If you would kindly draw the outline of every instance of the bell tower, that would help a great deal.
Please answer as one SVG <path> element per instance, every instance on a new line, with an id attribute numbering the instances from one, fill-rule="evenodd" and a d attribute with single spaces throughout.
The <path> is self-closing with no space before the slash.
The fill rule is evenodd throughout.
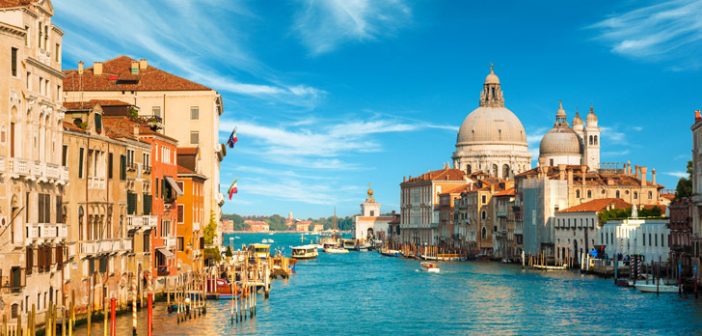
<path id="1" fill-rule="evenodd" d="M 381 204 L 376 202 L 374 198 L 374 192 L 369 182 L 369 187 L 367 193 L 367 197 L 365 201 L 361 205 L 361 212 L 362 216 L 369 217 L 373 217 L 380 216 L 380 212 Z"/>
<path id="2" fill-rule="evenodd" d="M 598 119 L 594 111 L 592 105 L 587 116 L 584 131 L 583 145 L 584 149 L 584 163 L 588 166 L 590 170 L 599 170 L 600 166 L 600 147 L 601 133 L 598 124 Z"/>

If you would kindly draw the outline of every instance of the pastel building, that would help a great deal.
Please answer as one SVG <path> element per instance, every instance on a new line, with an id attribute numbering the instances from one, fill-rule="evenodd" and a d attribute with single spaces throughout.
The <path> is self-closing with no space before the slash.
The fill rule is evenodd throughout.
<path id="1" fill-rule="evenodd" d="M 354 217 L 354 222 L 355 226 L 354 231 L 354 238 L 362 243 L 365 242 L 371 243 L 377 240 L 386 240 L 388 235 L 389 228 L 388 223 L 394 219 L 394 216 L 385 216 L 381 215 L 381 204 L 375 201 L 373 189 L 369 187 L 365 201 L 361 205 L 361 214 Z"/>
<path id="2" fill-rule="evenodd" d="M 669 238 L 670 232 L 667 219 L 640 219 L 633 215 L 633 218 L 609 221 L 602 226 L 597 237 L 597 244 L 606 246 L 607 255 L 622 254 L 623 256 L 640 255 L 644 257 L 643 261 L 646 263 L 661 261 L 667 263 L 670 253 Z"/>
<path id="3" fill-rule="evenodd" d="M 199 151 L 198 147 L 179 147 L 178 152 L 178 171 L 176 182 L 182 193 L 176 200 L 177 213 L 176 228 L 176 253 L 178 268 L 181 273 L 196 272 L 203 270 L 204 237 L 203 233 L 207 218 L 204 209 L 204 183 L 207 179 L 204 175 L 199 173 L 198 160 Z"/>

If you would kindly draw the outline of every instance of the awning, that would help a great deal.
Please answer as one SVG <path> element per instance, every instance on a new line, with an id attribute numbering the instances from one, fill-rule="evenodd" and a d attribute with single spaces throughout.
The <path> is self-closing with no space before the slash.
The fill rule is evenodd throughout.
<path id="1" fill-rule="evenodd" d="M 169 259 L 174 257 L 174 255 L 171 251 L 166 248 L 157 248 L 158 253 L 159 252 L 167 258 Z"/>
<path id="2" fill-rule="evenodd" d="M 173 178 L 169 176 L 165 176 L 166 181 L 168 182 L 171 187 L 176 193 L 178 196 L 183 195 L 183 191 L 181 190 L 176 182 Z"/>

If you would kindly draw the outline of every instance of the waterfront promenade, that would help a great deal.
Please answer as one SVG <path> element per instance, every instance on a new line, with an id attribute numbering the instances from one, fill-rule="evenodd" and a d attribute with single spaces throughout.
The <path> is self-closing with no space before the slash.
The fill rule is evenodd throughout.
<path id="1" fill-rule="evenodd" d="M 237 325 L 229 324 L 229 302 L 209 301 L 208 314 L 204 317 L 176 325 L 174 315 L 165 314 L 163 305 L 156 305 L 154 335 L 219 335 L 242 334 L 273 335 L 316 335 L 327 334 L 350 335 L 403 334 L 421 335 L 434 334 L 578 334 L 619 335 L 637 334 L 658 335 L 690 335 L 702 330 L 702 300 L 695 300 L 693 296 L 642 294 L 632 289 L 615 287 L 612 281 L 571 272 L 552 272 L 524 271 L 518 266 L 487 262 L 441 263 L 442 274 L 419 273 L 419 261 L 384 257 L 372 252 L 355 252 L 345 255 L 329 255 L 322 253 L 317 259 L 298 263 L 296 274 L 286 281 L 275 281 L 270 299 L 264 300 L 259 296 L 258 315 L 253 319 Z M 264 238 L 274 238 L 276 247 L 287 247 L 301 242 L 298 234 L 238 234 L 237 244 L 259 241 Z M 129 314 L 119 318 L 119 335 L 128 334 L 131 323 Z M 92 334 L 102 335 L 101 326 L 96 323 Z M 76 335 L 86 335 L 82 328 Z"/>

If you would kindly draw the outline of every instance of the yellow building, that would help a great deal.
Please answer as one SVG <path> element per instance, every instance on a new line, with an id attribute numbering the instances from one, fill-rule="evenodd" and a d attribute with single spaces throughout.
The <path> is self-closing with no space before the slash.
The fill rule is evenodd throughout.
<path id="1" fill-rule="evenodd" d="M 176 180 L 183 193 L 177 197 L 176 204 L 177 208 L 176 253 L 178 266 L 180 273 L 197 272 L 203 269 L 204 238 L 203 233 L 207 220 L 204 208 L 204 184 L 207 179 L 204 175 L 197 172 L 197 167 L 193 164 L 198 162 L 199 149 L 195 148 L 178 148 L 178 174 Z"/>
<path id="2" fill-rule="evenodd" d="M 62 157 L 63 110 L 61 104 L 62 87 L 61 56 L 63 31 L 52 24 L 53 8 L 50 0 L 32 1 L 7 0 L 0 2 L 0 46 L 2 50 L 0 84 L 0 181 L 0 252 L 3 261 L 0 266 L 3 289 L 0 296 L 3 316 L 8 316 L 12 324 L 17 316 L 26 321 L 28 311 L 35 307 L 38 321 L 44 321 L 44 313 L 51 302 L 63 305 L 65 296 L 62 291 L 66 270 L 64 260 L 76 251 L 65 248 L 67 233 L 62 204 L 63 189 L 68 180 L 66 162 Z"/>

